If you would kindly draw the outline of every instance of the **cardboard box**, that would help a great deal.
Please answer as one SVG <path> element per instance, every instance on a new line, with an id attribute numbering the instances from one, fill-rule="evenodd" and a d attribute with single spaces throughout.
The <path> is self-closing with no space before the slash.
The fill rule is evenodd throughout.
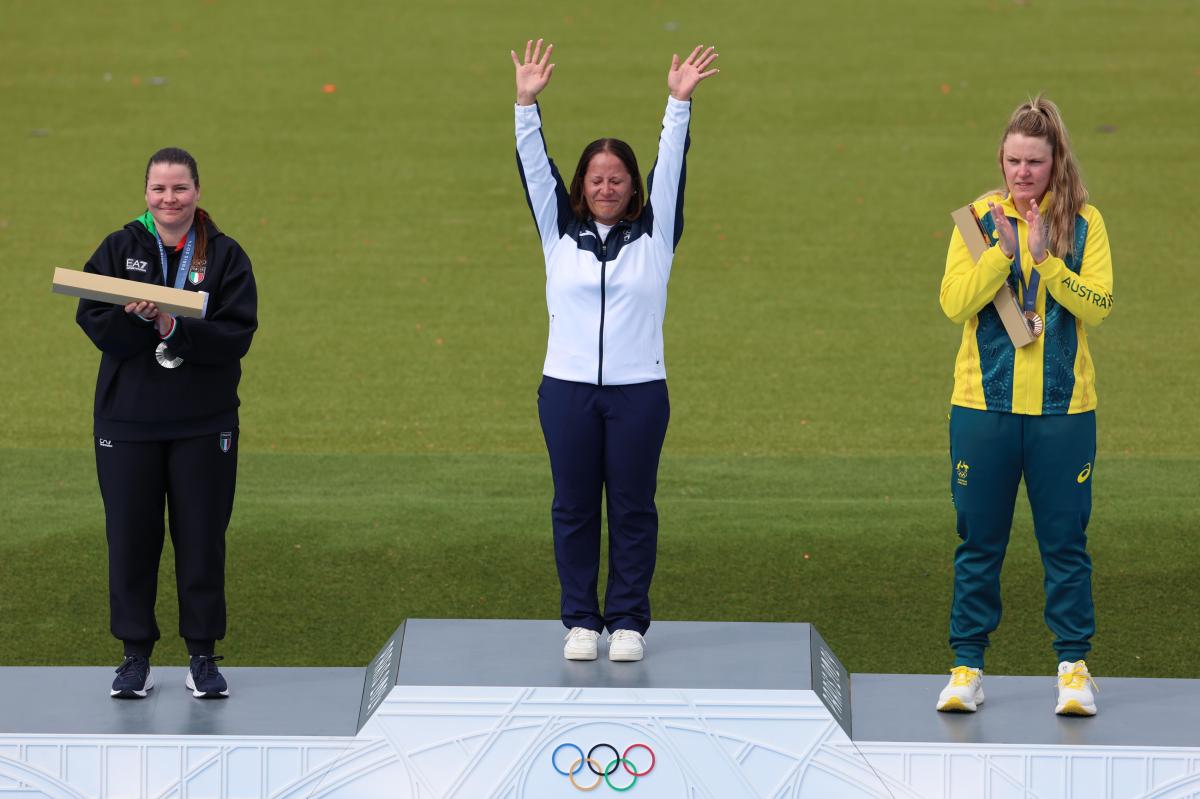
<path id="1" fill-rule="evenodd" d="M 1036 340 L 1025 317 L 1017 298 L 1006 280 L 992 301 L 1010 339 L 1016 348 L 1026 346 Z M 967 205 L 952 212 L 951 216 L 973 259 L 977 263 L 984 253 L 993 245 L 985 233 L 972 205 Z"/>
<path id="2" fill-rule="evenodd" d="M 137 301 L 147 301 L 155 303 L 160 310 L 180 316 L 204 319 L 209 293 L 201 291 L 195 292 L 148 283 L 94 274 L 72 269 L 55 268 L 51 291 L 59 294 L 122 305 Z"/>

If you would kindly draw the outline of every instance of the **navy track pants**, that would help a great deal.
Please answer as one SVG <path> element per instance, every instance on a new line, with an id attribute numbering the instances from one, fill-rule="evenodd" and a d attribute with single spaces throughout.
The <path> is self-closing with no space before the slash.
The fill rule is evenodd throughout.
<path id="1" fill-rule="evenodd" d="M 1059 660 L 1080 660 L 1087 656 L 1096 626 L 1091 586 L 1092 564 L 1086 549 L 1096 445 L 1095 412 L 1066 415 L 1037 416 L 975 410 L 953 406 L 950 421 L 951 488 L 957 515 L 957 531 L 962 541 L 954 553 L 954 590 L 950 622 L 950 644 L 956 654 L 956 664 L 982 668 L 990 634 L 998 627 L 1001 616 L 1000 572 L 1009 538 L 1018 485 L 1023 475 L 1044 570 L 1045 622 L 1056 637 L 1053 645 Z"/>
<path id="2" fill-rule="evenodd" d="M 583 627 L 597 631 L 627 629 L 645 633 L 651 622 L 649 591 L 656 560 L 658 517 L 654 500 L 659 460 L 669 418 L 669 402 L 665 380 L 627 385 L 603 386 L 559 380 L 546 376 L 538 390 L 539 416 L 549 455 L 554 485 L 552 517 L 556 562 L 561 588 L 561 617 L 565 628 Z M 602 494 L 606 495 L 609 532 L 609 570 L 603 613 L 597 597 L 600 558 Z"/>
<path id="3" fill-rule="evenodd" d="M 169 528 L 175 555 L 180 636 L 186 638 L 189 654 L 211 654 L 214 640 L 222 639 L 226 633 L 225 568 L 225 533 L 232 511 L 236 477 L 238 430 L 226 434 L 214 433 L 188 439 L 160 441 L 112 441 L 96 438 L 97 473 L 105 510 L 109 558 L 110 621 L 112 635 L 125 643 L 125 653 L 149 656 L 160 634 L 155 615 L 159 563 L 164 542 L 164 509 L 169 510 Z"/>

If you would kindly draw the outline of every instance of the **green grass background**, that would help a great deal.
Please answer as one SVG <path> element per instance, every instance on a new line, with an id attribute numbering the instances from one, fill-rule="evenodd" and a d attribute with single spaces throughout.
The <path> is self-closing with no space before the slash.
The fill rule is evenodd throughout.
<path id="1" fill-rule="evenodd" d="M 936 305 L 952 209 L 997 183 L 996 139 L 1013 106 L 1042 88 L 1062 106 L 1094 202 L 1105 215 L 1114 254 L 1116 311 L 1091 337 L 1101 394 L 1092 540 L 1099 628 L 1092 663 L 1097 674 L 1199 677 L 1196 575 L 1200 453 L 1193 199 L 1200 160 L 1200 7 L 1190 2 L 937 2 L 579 4 L 319 2 L 41 3 L 9 0 L 0 34 L 0 268 L 8 301 L 0 336 L 0 665 L 112 663 L 120 648 L 108 637 L 103 519 L 91 454 L 90 409 L 98 354 L 73 323 L 73 303 L 47 290 L 52 266 L 80 266 L 103 236 L 141 211 L 144 159 L 161 145 L 180 144 L 199 157 L 204 206 L 252 255 L 261 296 L 259 333 L 244 364 L 240 486 L 229 538 L 230 634 L 222 648 L 233 664 L 362 664 L 403 617 L 555 617 L 558 605 L 549 527 L 550 478 L 533 404 L 545 345 L 544 270 L 513 160 L 511 49 L 540 34 L 557 45 L 555 78 L 542 99 L 547 141 L 565 172 L 589 139 L 614 134 L 630 140 L 648 170 L 656 142 L 670 54 L 715 41 L 723 73 L 697 91 L 687 190 L 687 227 L 675 261 L 666 331 L 673 413 L 660 478 L 661 546 L 653 596 L 656 618 L 813 621 L 852 671 L 941 672 L 951 661 L 945 642 L 955 536 L 948 494 L 946 412 L 959 333 Z M 1054 666 L 1028 509 L 1021 498 L 1004 578 L 1005 618 L 988 657 L 990 672 L 1043 673 Z M 161 661 L 180 659 L 169 551 L 160 587 Z"/>

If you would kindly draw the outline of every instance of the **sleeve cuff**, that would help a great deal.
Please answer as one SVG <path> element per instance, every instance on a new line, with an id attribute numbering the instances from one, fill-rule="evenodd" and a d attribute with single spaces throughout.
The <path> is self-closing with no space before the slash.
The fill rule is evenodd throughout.
<path id="1" fill-rule="evenodd" d="M 177 321 L 175 315 L 169 315 L 171 320 L 171 327 L 166 335 L 160 338 L 164 341 L 169 340 L 173 336 L 177 329 Z"/>
<path id="2" fill-rule="evenodd" d="M 1065 262 L 1056 256 L 1048 254 L 1045 260 L 1040 263 L 1034 265 L 1043 279 L 1050 280 L 1057 280 L 1066 268 Z"/>
<path id="3" fill-rule="evenodd" d="M 1007 272 L 1011 269 L 1014 259 L 1005 255 L 1003 251 L 997 243 L 989 248 L 980 259 L 979 264 L 989 267 L 998 272 Z"/>

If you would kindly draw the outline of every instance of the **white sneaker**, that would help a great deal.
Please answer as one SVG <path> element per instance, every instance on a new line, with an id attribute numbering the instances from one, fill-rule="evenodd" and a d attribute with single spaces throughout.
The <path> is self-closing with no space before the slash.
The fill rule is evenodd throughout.
<path id="1" fill-rule="evenodd" d="M 614 632 L 608 637 L 609 649 L 609 660 L 614 661 L 640 661 L 644 654 L 644 640 L 641 634 L 632 630 L 622 629 Z"/>
<path id="2" fill-rule="evenodd" d="M 1079 660 L 1074 662 L 1066 661 L 1060 662 L 1058 668 L 1057 687 L 1058 693 L 1055 713 L 1061 715 L 1095 716 L 1097 709 L 1092 689 L 1095 684 L 1084 660 Z"/>
<path id="3" fill-rule="evenodd" d="M 581 627 L 574 627 L 565 635 L 564 657 L 569 660 L 595 660 L 597 656 L 597 642 L 600 634 L 596 631 Z"/>
<path id="4" fill-rule="evenodd" d="M 982 686 L 983 670 L 966 666 L 956 666 L 951 671 L 951 678 L 948 684 L 940 693 L 936 707 L 937 711 L 950 712 L 975 712 L 978 705 L 982 704 L 985 698 Z"/>

